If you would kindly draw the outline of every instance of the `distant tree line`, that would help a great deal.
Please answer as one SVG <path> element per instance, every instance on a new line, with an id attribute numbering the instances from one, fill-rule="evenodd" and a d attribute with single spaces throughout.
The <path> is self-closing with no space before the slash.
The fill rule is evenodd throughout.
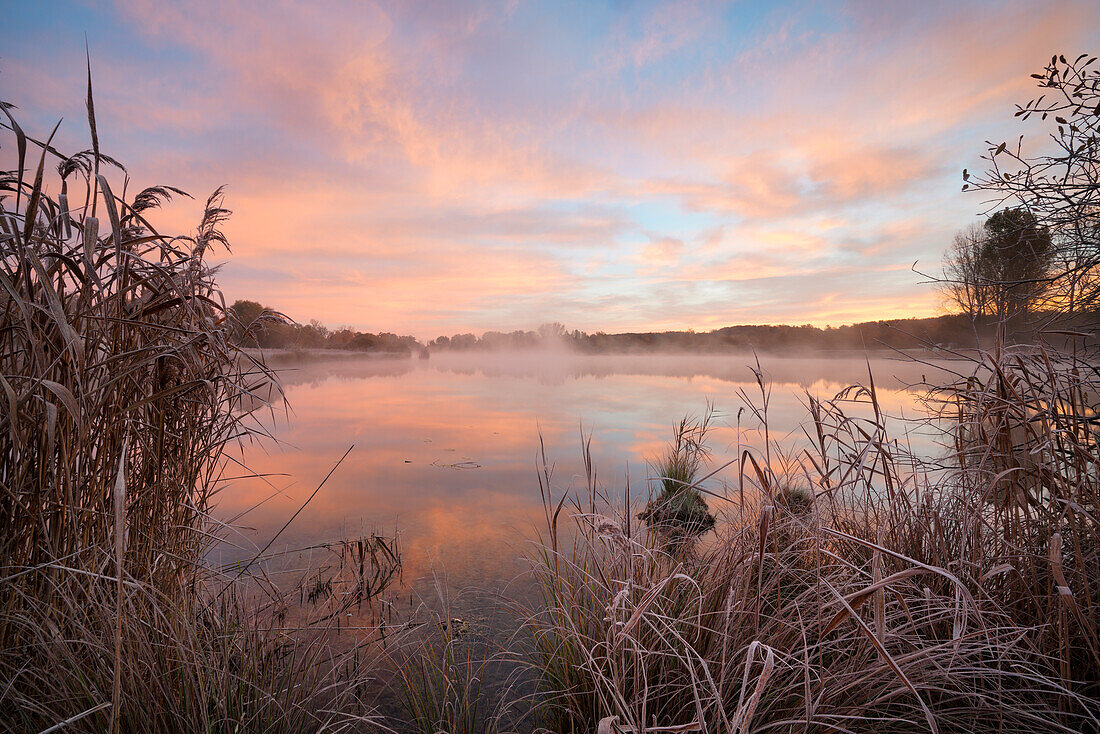
<path id="1" fill-rule="evenodd" d="M 347 327 L 332 330 L 315 320 L 303 325 L 254 301 L 239 301 L 231 305 L 236 341 L 246 346 L 295 349 L 339 349 L 409 356 L 434 351 L 503 351 L 554 347 L 587 354 L 657 351 L 704 352 L 763 351 L 832 351 L 923 348 L 936 345 L 951 348 L 974 348 L 978 334 L 991 334 L 995 322 L 988 318 L 976 331 L 973 319 L 961 314 L 915 319 L 864 322 L 845 326 L 820 328 L 810 325 L 750 325 L 730 326 L 706 332 L 684 331 L 609 333 L 569 330 L 559 323 L 544 324 L 536 330 L 492 331 L 441 336 L 424 343 L 411 336 L 401 336 L 391 333 L 362 333 Z"/>
<path id="2" fill-rule="evenodd" d="M 317 320 L 312 320 L 307 324 L 299 324 L 280 312 L 249 300 L 238 300 L 229 308 L 233 318 L 234 339 L 246 347 L 277 349 L 336 349 L 383 353 L 409 357 L 415 352 L 422 352 L 424 348 L 413 336 L 402 336 L 385 332 L 377 334 L 357 331 L 347 327 L 331 330 Z"/>
<path id="3" fill-rule="evenodd" d="M 538 331 L 486 332 L 480 337 L 472 333 L 441 336 L 427 343 L 431 350 L 467 351 L 534 348 L 549 345 L 559 345 L 581 353 L 623 353 L 659 350 L 699 352 L 743 351 L 753 349 L 764 351 L 839 351 L 871 349 L 913 349 L 937 345 L 952 348 L 969 348 L 976 345 L 976 335 L 991 333 L 995 323 L 988 319 L 976 329 L 972 319 L 957 314 L 927 318 L 864 322 L 845 326 L 820 328 L 810 325 L 745 325 L 725 327 L 707 332 L 681 331 L 616 333 L 571 331 L 558 324 L 543 325 Z"/>
<path id="4" fill-rule="evenodd" d="M 743 351 L 750 350 L 784 352 L 811 351 L 835 351 L 895 349 L 916 349 L 937 346 L 951 348 L 969 348 L 975 345 L 975 331 L 971 322 L 955 314 L 930 318 L 871 321 L 836 327 L 821 328 L 810 325 L 743 325 L 723 327 L 709 332 L 675 332 L 609 334 L 597 333 L 588 337 L 581 350 L 593 352 L 624 351 L 644 351 L 650 349 L 663 349 L 693 351 Z"/>
<path id="5" fill-rule="evenodd" d="M 682 331 L 616 333 L 569 331 L 559 324 L 544 325 L 537 331 L 487 332 L 479 338 L 471 333 L 441 336 L 428 343 L 429 349 L 464 351 L 531 348 L 547 345 L 559 345 L 580 353 L 623 353 L 657 351 L 703 352 L 764 351 L 835 351 L 893 349 L 915 349 L 936 346 L 965 349 L 976 346 L 976 334 L 991 333 L 992 320 L 975 329 L 974 321 L 964 316 L 955 314 L 928 318 L 865 322 L 845 326 L 820 328 L 810 325 L 745 325 L 725 327 L 706 332 Z"/>

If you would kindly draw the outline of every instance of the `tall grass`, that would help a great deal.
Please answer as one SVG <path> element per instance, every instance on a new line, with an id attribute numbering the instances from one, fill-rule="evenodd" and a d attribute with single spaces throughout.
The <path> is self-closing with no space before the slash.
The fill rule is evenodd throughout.
<path id="1" fill-rule="evenodd" d="M 230 343 L 230 315 L 215 282 L 210 255 L 227 244 L 222 228 L 227 216 L 219 189 L 207 200 L 196 231 L 186 235 L 163 235 L 149 222 L 150 211 L 184 192 L 161 185 L 129 194 L 125 170 L 99 149 L 90 80 L 87 101 L 92 148 L 70 156 L 22 131 L 9 104 L 0 103 L 16 168 L 0 172 L 0 567 L 0 730 L 39 731 L 63 724 L 69 731 L 297 731 L 358 726 L 364 722 L 356 679 L 326 643 L 324 631 L 290 633 L 278 627 L 281 602 L 270 585 L 266 597 L 249 590 L 237 573 L 222 577 L 202 561 L 204 552 L 220 532 L 209 514 L 236 443 L 251 440 L 261 428 L 254 411 L 266 409 L 274 380 L 269 370 Z"/>
<path id="2" fill-rule="evenodd" d="M 651 468 L 656 477 L 657 489 L 639 517 L 650 527 L 665 534 L 671 541 L 684 543 L 713 529 L 715 519 L 701 494 L 696 487 L 699 473 L 711 456 L 705 441 L 715 412 L 709 407 L 701 419 L 684 417 L 675 431 L 673 440 L 664 454 Z"/>
<path id="3" fill-rule="evenodd" d="M 729 504 L 718 521 L 717 538 L 697 546 L 673 547 L 630 521 L 629 488 L 625 504 L 590 488 L 588 502 L 546 495 L 546 533 L 532 560 L 542 595 L 523 612 L 535 648 L 530 663 L 544 690 L 543 724 L 554 732 L 621 731 L 1094 731 L 1100 722 L 1100 691 L 1094 651 L 1100 543 L 1097 526 L 1096 373 L 1080 361 L 1035 351 L 986 355 L 956 384 L 931 396 L 936 411 L 955 410 L 945 429 L 955 448 L 945 467 L 922 465 L 890 431 L 872 382 L 824 402 L 809 398 L 804 446 L 784 474 L 766 460 L 784 447 L 745 452 L 732 461 L 741 470 Z M 766 386 L 758 373 L 763 400 L 747 407 L 767 425 Z"/>
<path id="4" fill-rule="evenodd" d="M 449 595 L 436 575 L 435 588 L 439 603 L 438 610 L 429 610 L 422 605 L 420 612 L 428 619 L 414 634 L 410 633 L 390 655 L 389 665 L 395 673 L 390 684 L 403 710 L 402 729 L 419 734 L 491 734 L 496 731 L 497 713 L 490 709 L 486 680 L 492 660 L 488 642 L 478 639 L 480 630 L 472 629 L 469 622 L 452 616 Z"/>
<path id="5" fill-rule="evenodd" d="M 981 591 L 1009 612 L 1014 621 L 1036 627 L 1035 644 L 1058 660 L 1058 676 L 1066 682 L 1089 681 L 1091 695 L 1100 695 L 1100 413 L 1100 367 L 1095 360 L 1081 358 L 1077 352 L 1033 347 L 1007 350 L 1000 348 L 980 356 L 969 375 L 934 391 L 930 397 L 933 407 L 953 423 L 954 468 L 947 480 L 963 510 L 966 523 L 956 534 L 954 553 L 959 563 L 988 564 Z"/>

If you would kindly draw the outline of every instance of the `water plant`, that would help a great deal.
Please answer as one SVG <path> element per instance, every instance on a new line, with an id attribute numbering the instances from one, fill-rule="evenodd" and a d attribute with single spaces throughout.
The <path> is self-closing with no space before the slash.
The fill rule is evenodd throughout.
<path id="1" fill-rule="evenodd" d="M 256 583 L 262 563 L 223 573 L 205 563 L 204 552 L 221 532 L 210 514 L 237 446 L 263 435 L 262 412 L 279 404 L 278 382 L 264 364 L 232 344 L 233 318 L 217 287 L 210 254 L 227 244 L 222 228 L 227 216 L 220 188 L 208 198 L 194 233 L 178 235 L 161 234 L 150 221 L 157 207 L 185 193 L 167 185 L 130 193 L 124 167 L 100 150 L 89 74 L 87 103 L 91 148 L 71 155 L 22 131 L 11 104 L 0 102 L 14 167 L 0 175 L 0 529 L 0 731 L 298 731 L 361 726 L 370 714 L 359 698 L 359 667 L 347 672 L 363 650 L 338 651 L 327 644 L 325 626 L 286 630 L 277 624 L 285 605 L 278 587 Z"/>
<path id="2" fill-rule="evenodd" d="M 872 382 L 823 401 L 807 395 L 808 414 L 797 482 L 768 464 L 765 450 L 748 450 L 732 462 L 739 468 L 731 511 L 722 513 L 714 538 L 689 555 L 672 552 L 659 540 L 632 527 L 628 488 L 622 501 L 595 491 L 596 507 L 544 491 L 547 509 L 543 539 L 530 558 L 542 595 L 521 612 L 534 649 L 529 664 L 543 691 L 542 724 L 553 732 L 612 731 L 1082 731 L 1100 727 L 1100 681 L 1094 653 L 1100 545 L 1095 511 L 1097 436 L 1090 423 L 1096 407 L 1097 372 L 1071 356 L 1036 351 L 981 355 L 957 385 L 929 397 L 957 411 L 943 426 L 948 440 L 965 438 L 965 448 L 924 466 L 893 436 Z M 1008 445 L 1006 435 L 1019 426 L 1009 415 L 1026 423 L 1029 440 Z M 1010 476 L 1014 493 L 997 489 Z M 767 421 L 763 405 L 749 410 Z M 992 500 L 1013 495 L 1027 501 Z"/>
<path id="3" fill-rule="evenodd" d="M 705 466 L 710 454 L 705 442 L 714 414 L 713 408 L 709 407 L 701 419 L 684 417 L 676 428 L 673 439 L 663 456 L 650 467 L 659 488 L 638 517 L 671 543 L 680 545 L 713 529 L 715 519 L 697 485 L 699 471 Z"/>

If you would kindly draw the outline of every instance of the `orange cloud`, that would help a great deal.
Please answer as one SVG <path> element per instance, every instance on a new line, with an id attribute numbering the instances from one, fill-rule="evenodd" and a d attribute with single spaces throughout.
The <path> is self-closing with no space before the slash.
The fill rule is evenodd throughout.
<path id="1" fill-rule="evenodd" d="M 1100 42 L 1100 8 L 1086 2 L 1011 5 L 846 3 L 802 8 L 665 2 L 629 7 L 544 5 L 478 0 L 437 4 L 344 0 L 323 7 L 298 3 L 122 0 L 95 10 L 96 30 L 90 35 L 101 139 L 134 171 L 130 189 L 161 183 L 176 184 L 200 197 L 226 182 L 234 248 L 222 280 L 231 297 L 255 298 L 304 318 L 434 336 L 433 332 L 525 328 L 550 319 L 589 330 L 703 327 L 737 321 L 824 321 L 934 311 L 935 296 L 906 270 L 914 260 L 936 263 L 953 230 L 967 223 L 981 205 L 958 195 L 958 169 L 974 165 L 987 137 L 1008 139 L 1015 131 L 1011 105 L 1034 92 L 1029 75 L 1056 51 L 1070 52 Z M 17 103 L 32 134 L 65 115 L 60 141 L 67 149 L 85 149 L 80 43 L 69 48 L 57 38 L 83 37 L 75 25 L 83 14 L 25 12 L 36 19 L 5 35 L 4 98 Z M 189 229 L 198 218 L 200 198 L 156 215 L 165 230 Z"/>

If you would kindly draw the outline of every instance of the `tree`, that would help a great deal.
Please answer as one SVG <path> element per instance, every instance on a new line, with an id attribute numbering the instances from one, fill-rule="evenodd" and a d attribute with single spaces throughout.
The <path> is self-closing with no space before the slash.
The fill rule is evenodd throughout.
<path id="1" fill-rule="evenodd" d="M 235 340 L 247 346 L 255 346 L 280 348 L 286 346 L 291 338 L 291 326 L 287 317 L 257 302 L 248 300 L 237 300 L 230 308 L 234 322 L 232 326 Z"/>
<path id="2" fill-rule="evenodd" d="M 294 327 L 292 340 L 298 347 L 309 348 L 323 347 L 328 339 L 329 333 L 328 329 L 318 320 L 312 319 L 307 325 Z"/>
<path id="3" fill-rule="evenodd" d="M 1042 300 L 1051 283 L 1049 279 L 1053 246 L 1049 232 L 1039 224 L 1031 213 L 1022 208 L 1010 208 L 995 212 L 984 224 L 986 238 L 984 249 L 988 277 L 994 285 L 990 292 L 993 315 L 999 321 L 1006 321 L 1034 310 L 1042 304 Z"/>
<path id="4" fill-rule="evenodd" d="M 258 302 L 247 300 L 237 300 L 230 307 L 230 309 L 237 320 L 245 327 L 257 322 L 262 315 L 267 309 Z"/>
<path id="5" fill-rule="evenodd" d="M 1049 234 L 1028 211 L 1020 208 L 1010 208 L 996 212 L 981 225 L 973 224 L 957 233 L 945 257 L 945 291 L 948 299 L 973 320 L 988 317 L 999 322 L 1007 322 L 1032 312 L 1039 306 L 1048 287 L 1053 247 Z"/>
<path id="6" fill-rule="evenodd" d="M 945 253 L 945 257 L 943 289 L 945 298 L 949 304 L 956 306 L 964 314 L 973 321 L 989 314 L 990 291 L 987 274 L 983 272 L 984 263 L 983 252 L 985 237 L 985 230 L 983 224 L 973 223 L 955 234 L 952 244 Z"/>
<path id="7" fill-rule="evenodd" d="M 557 322 L 545 323 L 539 326 L 537 331 L 543 342 L 559 342 L 563 337 L 566 332 L 564 325 Z"/>
<path id="8" fill-rule="evenodd" d="M 1096 58 L 1083 54 L 1070 62 L 1062 55 L 1053 56 L 1043 73 L 1033 74 L 1044 94 L 1017 108 L 1016 116 L 1042 127 L 1047 139 L 1041 146 L 1030 143 L 1025 151 L 1023 134 L 1012 149 L 1006 142 L 988 142 L 989 148 L 983 159 L 988 162 L 988 170 L 973 177 L 963 169 L 964 190 L 977 190 L 988 194 L 989 212 L 1004 207 L 1024 211 L 1051 240 L 1047 272 L 1043 274 L 1044 310 L 1072 315 L 1084 312 L 1095 312 L 1100 304 L 1100 72 Z"/>
<path id="9" fill-rule="evenodd" d="M 260 320 L 266 309 L 258 302 L 247 300 L 237 300 L 230 307 L 230 311 L 233 317 L 232 329 L 235 340 L 239 343 L 246 341 L 252 342 L 251 346 L 257 346 L 256 333 L 259 328 Z"/>

